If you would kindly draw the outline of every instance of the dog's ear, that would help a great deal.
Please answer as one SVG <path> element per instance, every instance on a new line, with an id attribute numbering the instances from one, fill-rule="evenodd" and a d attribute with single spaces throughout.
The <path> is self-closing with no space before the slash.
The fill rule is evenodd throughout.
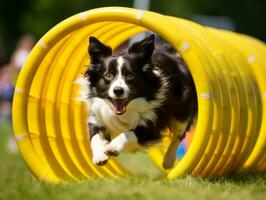
<path id="1" fill-rule="evenodd" d="M 91 65 L 92 64 L 98 64 L 101 58 L 104 58 L 112 55 L 112 51 L 111 47 L 107 46 L 102 43 L 95 37 L 91 36 L 89 39 L 89 44 L 88 51 L 90 58 Z"/>
<path id="2" fill-rule="evenodd" d="M 150 59 L 154 50 L 154 40 L 155 36 L 156 35 L 152 34 L 139 41 L 134 43 L 129 47 L 128 53 L 132 58 L 137 60 L 139 63 L 143 64 L 147 63 Z"/>

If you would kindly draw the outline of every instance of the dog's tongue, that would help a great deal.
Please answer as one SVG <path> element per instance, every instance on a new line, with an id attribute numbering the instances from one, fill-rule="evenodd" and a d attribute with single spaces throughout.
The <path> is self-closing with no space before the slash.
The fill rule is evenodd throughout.
<path id="1" fill-rule="evenodd" d="M 122 115 L 126 110 L 126 100 L 122 99 L 113 99 L 112 101 L 113 105 L 113 109 L 116 114 L 118 115 Z"/>

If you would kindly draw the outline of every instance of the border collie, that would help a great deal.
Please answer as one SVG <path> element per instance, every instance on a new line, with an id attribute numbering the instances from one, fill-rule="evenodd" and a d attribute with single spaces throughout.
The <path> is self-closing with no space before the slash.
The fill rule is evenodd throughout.
<path id="1" fill-rule="evenodd" d="M 166 153 L 162 164 L 165 169 L 171 168 L 175 162 L 177 149 L 180 142 L 191 125 L 196 113 L 197 107 L 197 100 L 195 88 L 191 75 L 184 61 L 177 52 L 172 52 L 161 45 L 156 45 L 156 49 L 153 34 L 146 37 L 142 40 L 134 43 L 128 48 L 127 52 L 117 55 L 113 55 L 112 49 L 104 44 L 94 37 L 89 37 L 89 46 L 88 51 L 90 59 L 90 64 L 84 75 L 87 83 L 89 113 L 88 124 L 90 136 L 90 144 L 93 156 L 93 163 L 97 165 L 104 165 L 111 156 L 116 156 L 122 151 L 136 151 L 159 140 L 163 131 L 168 128 L 173 133 L 173 138 Z"/>

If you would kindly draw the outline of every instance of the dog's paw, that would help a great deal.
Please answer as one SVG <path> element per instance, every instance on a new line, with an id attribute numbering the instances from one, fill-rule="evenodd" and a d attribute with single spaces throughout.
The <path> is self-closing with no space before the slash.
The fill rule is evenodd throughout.
<path id="1" fill-rule="evenodd" d="M 105 165 L 107 162 L 109 158 L 105 153 L 98 153 L 95 155 L 93 155 L 93 159 L 92 159 L 94 164 L 98 165 L 99 166 Z"/>
<path id="2" fill-rule="evenodd" d="M 110 156 L 118 156 L 118 154 L 122 151 L 123 147 L 124 146 L 114 141 L 112 141 L 112 142 L 108 144 L 105 148 L 105 153 Z"/>
<path id="3" fill-rule="evenodd" d="M 119 153 L 118 151 L 112 149 L 108 149 L 107 151 L 106 149 L 106 153 L 110 156 L 117 157 Z"/>
<path id="4" fill-rule="evenodd" d="M 176 155 L 175 154 L 171 155 L 167 155 L 169 154 L 165 155 L 162 165 L 164 169 L 169 169 L 173 167 L 175 163 L 176 159 Z"/>
<path id="5" fill-rule="evenodd" d="M 173 167 L 174 163 L 175 162 L 164 160 L 162 165 L 164 169 L 169 169 Z"/>

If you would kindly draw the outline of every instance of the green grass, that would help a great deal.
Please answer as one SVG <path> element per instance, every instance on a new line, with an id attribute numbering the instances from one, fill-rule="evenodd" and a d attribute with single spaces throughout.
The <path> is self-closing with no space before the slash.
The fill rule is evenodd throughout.
<path id="1" fill-rule="evenodd" d="M 235 200 L 266 199 L 266 175 L 233 176 L 224 178 L 220 178 L 210 181 L 203 178 L 186 176 L 182 178 L 172 181 L 167 181 L 160 177 L 158 170 L 152 166 L 151 162 L 147 162 L 147 158 L 142 155 L 133 156 L 135 159 L 128 159 L 128 163 L 132 169 L 135 169 L 139 175 L 138 177 L 127 178 L 122 180 L 102 180 L 98 179 L 93 181 L 86 181 L 79 183 L 73 183 L 53 185 L 41 182 L 34 178 L 23 162 L 19 155 L 14 155 L 7 152 L 4 147 L 4 141 L 7 137 L 8 127 L 3 132 L 3 126 L 1 126 L 0 135 L 1 143 L 0 156 L 0 200 L 5 200 L 10 199 L 14 200 L 18 199 L 33 200 L 51 200 L 55 199 L 66 200 L 78 199 L 105 200 L 129 200 L 133 199 L 142 200 L 166 200 L 174 199 L 187 200 L 191 199 L 202 200 L 211 199 L 220 200 L 218 199 Z M 121 159 L 127 159 L 130 155 L 128 155 Z"/>

